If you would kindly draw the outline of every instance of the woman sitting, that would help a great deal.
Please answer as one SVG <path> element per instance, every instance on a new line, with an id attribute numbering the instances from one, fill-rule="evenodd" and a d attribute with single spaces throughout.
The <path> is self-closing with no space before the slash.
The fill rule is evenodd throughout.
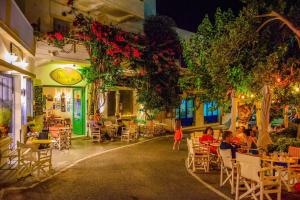
<path id="1" fill-rule="evenodd" d="M 207 127 L 204 132 L 203 136 L 199 138 L 199 142 L 203 144 L 204 143 L 210 143 L 214 142 L 213 133 L 213 129 L 211 127 Z M 216 147 L 212 147 L 211 145 L 210 150 L 210 152 L 214 154 L 217 154 L 217 149 Z"/>
<path id="2" fill-rule="evenodd" d="M 258 154 L 257 147 L 257 140 L 255 136 L 255 133 L 249 129 L 246 130 L 247 138 L 247 146 L 250 150 L 249 149 L 249 153 L 256 154 Z"/>
<path id="3" fill-rule="evenodd" d="M 209 142 L 209 143 L 213 142 L 213 129 L 211 127 L 207 127 L 204 132 L 203 134 L 204 135 L 200 137 L 199 140 L 200 143 L 204 143 Z"/>

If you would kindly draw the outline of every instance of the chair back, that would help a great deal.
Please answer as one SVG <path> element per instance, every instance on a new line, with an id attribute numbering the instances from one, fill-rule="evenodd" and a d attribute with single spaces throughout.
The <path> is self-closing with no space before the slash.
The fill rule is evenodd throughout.
<path id="1" fill-rule="evenodd" d="M 296 157 L 300 159 L 300 147 L 289 146 L 288 151 L 288 156 L 292 157 Z"/>
<path id="2" fill-rule="evenodd" d="M 187 141 L 188 153 L 193 155 L 194 153 L 194 151 L 192 141 L 191 139 L 187 138 Z"/>
<path id="3" fill-rule="evenodd" d="M 240 169 L 240 173 L 241 177 L 243 177 L 249 180 L 255 181 L 256 182 L 260 182 L 259 172 L 261 168 L 261 159 L 258 157 L 253 156 L 239 153 L 237 153 L 236 156 L 236 161 L 238 162 Z"/>
<path id="4" fill-rule="evenodd" d="M 219 150 L 219 154 L 221 158 L 221 160 L 223 164 L 226 168 L 228 168 L 232 169 L 232 156 L 231 149 L 220 149 L 219 147 L 218 152 Z"/>

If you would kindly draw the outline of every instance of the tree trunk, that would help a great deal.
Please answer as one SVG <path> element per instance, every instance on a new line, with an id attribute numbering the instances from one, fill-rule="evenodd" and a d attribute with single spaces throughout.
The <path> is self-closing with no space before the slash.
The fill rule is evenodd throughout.
<path id="1" fill-rule="evenodd" d="M 233 90 L 231 94 L 231 124 L 229 130 L 233 132 L 235 135 L 236 129 L 236 124 L 237 108 L 237 100 L 235 96 L 235 91 Z"/>
<path id="2" fill-rule="evenodd" d="M 269 125 L 269 119 L 271 103 L 272 96 L 270 86 L 266 85 L 264 85 L 262 93 L 263 93 L 262 106 L 261 126 L 261 129 L 259 133 L 258 142 L 258 147 L 264 149 L 266 149 L 269 144 L 272 144 L 272 141 L 268 131 Z"/>
<path id="3" fill-rule="evenodd" d="M 287 128 L 288 128 L 289 121 L 288 116 L 288 110 L 289 106 L 287 104 L 284 108 L 284 127 Z"/>

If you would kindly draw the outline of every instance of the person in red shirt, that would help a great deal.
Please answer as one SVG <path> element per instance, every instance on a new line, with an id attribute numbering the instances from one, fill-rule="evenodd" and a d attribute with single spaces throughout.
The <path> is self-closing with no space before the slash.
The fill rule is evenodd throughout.
<path id="1" fill-rule="evenodd" d="M 208 143 L 213 142 L 213 129 L 211 127 L 207 127 L 204 132 L 202 137 L 199 138 L 199 142 L 201 143 L 210 142 Z"/>
<path id="2" fill-rule="evenodd" d="M 202 137 L 199 138 L 199 142 L 202 143 L 212 143 L 214 142 L 213 133 L 213 129 L 211 127 L 207 127 L 204 132 Z M 211 145 L 210 150 L 210 152 L 214 154 L 218 153 L 217 152 L 216 147 L 212 147 Z"/>
<path id="3" fill-rule="evenodd" d="M 174 151 L 176 147 L 176 145 L 178 150 L 179 150 L 181 141 L 182 139 L 182 132 L 181 121 L 177 119 L 175 122 L 174 135 L 174 140 L 173 149 Z"/>

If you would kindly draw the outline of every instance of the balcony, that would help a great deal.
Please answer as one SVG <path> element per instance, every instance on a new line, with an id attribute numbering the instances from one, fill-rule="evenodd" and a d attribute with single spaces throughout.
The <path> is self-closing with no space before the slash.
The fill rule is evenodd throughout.
<path id="1" fill-rule="evenodd" d="M 0 28 L 4 29 L 5 33 L 6 32 L 23 47 L 31 54 L 34 55 L 35 53 L 35 40 L 32 26 L 31 25 L 26 18 L 14 0 L 1 0 L 0 3 Z"/>

